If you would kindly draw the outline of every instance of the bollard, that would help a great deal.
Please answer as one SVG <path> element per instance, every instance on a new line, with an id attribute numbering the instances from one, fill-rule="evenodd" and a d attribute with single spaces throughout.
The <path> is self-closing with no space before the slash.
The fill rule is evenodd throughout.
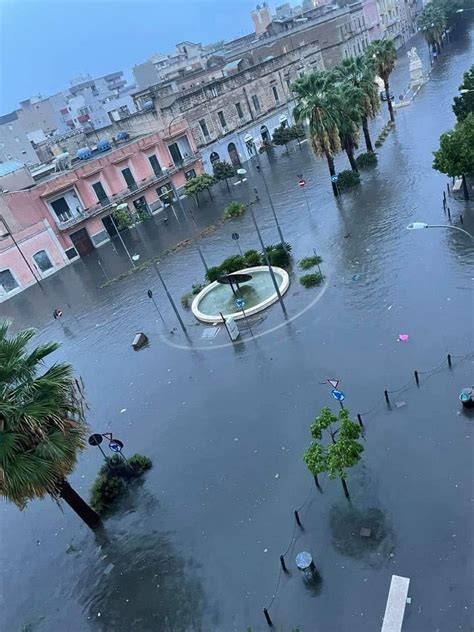
<path id="1" fill-rule="evenodd" d="M 443 190 L 443 201 L 445 204 L 446 200 L 446 194 Z"/>
<path id="2" fill-rule="evenodd" d="M 460 219 L 460 223 L 463 224 L 463 218 L 462 213 L 459 218 Z"/>
<path id="3" fill-rule="evenodd" d="M 389 406 L 390 404 L 390 402 L 388 392 L 386 389 L 384 392 L 384 396 L 386 401 Z"/>
<path id="4" fill-rule="evenodd" d="M 302 528 L 302 523 L 301 523 L 299 515 L 298 510 L 294 510 L 294 514 L 296 521 L 297 525 Z"/>
<path id="5" fill-rule="evenodd" d="M 449 183 L 447 183 L 447 186 L 446 184 L 448 194 L 450 197 L 450 190 Z"/>
<path id="6" fill-rule="evenodd" d="M 317 488 L 318 488 L 319 491 L 323 491 L 321 489 L 317 475 L 315 474 L 316 475 L 312 475 L 314 476 L 314 480 Z"/>
<path id="7" fill-rule="evenodd" d="M 451 355 L 449 354 L 447 356 L 448 366 L 451 370 L 452 366 Z"/>
<path id="8" fill-rule="evenodd" d="M 417 370 L 415 370 L 414 373 L 416 385 L 419 386 L 419 375 Z"/>
<path id="9" fill-rule="evenodd" d="M 447 210 L 448 219 L 451 223 L 451 215 L 449 206 L 448 205 Z"/>
<path id="10" fill-rule="evenodd" d="M 263 611 L 266 621 L 269 627 L 273 627 L 273 624 L 268 611 L 267 608 L 264 608 Z"/>
<path id="11" fill-rule="evenodd" d="M 358 422 L 361 427 L 364 427 L 362 420 L 362 418 L 360 414 L 357 414 L 357 418 Z"/>
<path id="12" fill-rule="evenodd" d="M 443 209 L 445 213 L 446 211 L 446 199 L 443 199 Z"/>
<path id="13" fill-rule="evenodd" d="M 285 563 L 284 556 L 282 555 L 280 555 L 280 561 L 283 572 L 287 573 L 289 572 L 287 568 Z"/>

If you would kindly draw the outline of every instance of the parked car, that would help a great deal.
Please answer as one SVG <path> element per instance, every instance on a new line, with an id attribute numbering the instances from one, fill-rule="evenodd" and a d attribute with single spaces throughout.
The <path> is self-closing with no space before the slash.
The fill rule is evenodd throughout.
<path id="1" fill-rule="evenodd" d="M 382 90 L 380 93 L 380 97 L 382 101 L 386 101 L 388 100 L 387 97 L 386 90 Z M 394 99 L 394 95 L 392 91 L 390 91 L 390 99 L 392 100 Z"/>

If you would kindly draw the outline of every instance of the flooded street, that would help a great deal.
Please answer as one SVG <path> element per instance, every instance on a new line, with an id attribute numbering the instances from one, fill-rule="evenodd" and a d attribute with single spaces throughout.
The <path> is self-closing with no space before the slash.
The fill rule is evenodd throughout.
<path id="1" fill-rule="evenodd" d="M 110 432 L 123 441 L 125 456 L 138 452 L 152 457 L 153 467 L 106 523 L 108 542 L 99 542 L 66 506 L 62 513 L 52 501 L 32 502 L 23 513 L 9 505 L 2 506 L 3 630 L 50 632 L 238 632 L 267 630 L 262 609 L 267 606 L 276 629 L 289 631 L 298 626 L 302 632 L 366 632 L 380 629 L 392 573 L 412 579 L 403 632 L 468 631 L 474 626 L 472 596 L 472 418 L 462 412 L 458 396 L 461 388 L 472 384 L 474 243 L 456 230 L 406 231 L 409 222 L 448 223 L 441 202 L 447 179 L 430 168 L 440 134 L 454 125 L 451 102 L 474 55 L 474 28 L 458 31 L 412 105 L 397 110 L 397 125 L 378 152 L 378 166 L 363 172 L 361 187 L 334 199 L 325 162 L 313 158 L 307 143 L 285 155 L 280 148 L 260 157 L 285 239 L 294 247 L 290 287 L 285 297 L 287 320 L 278 303 L 252 320 L 254 339 L 245 331 L 242 342 L 232 347 L 223 328 L 212 341 L 201 337 L 205 328 L 181 307 L 180 297 L 205 276 L 202 264 L 193 244 L 162 255 L 159 266 L 189 332 L 184 336 L 152 267 L 107 284 L 130 269 L 130 261 L 117 239 L 44 282 L 0 305 L 1 315 L 14 319 L 13 330 L 35 325 L 39 331 L 36 341 L 60 340 L 56 360 L 70 362 L 85 380 L 91 431 Z M 309 425 L 324 405 L 337 407 L 324 380 L 338 378 L 352 416 L 361 413 L 365 426 L 365 449 L 360 464 L 347 473 L 352 502 L 346 502 L 339 481 L 322 480 L 323 494 L 318 493 L 301 457 L 310 440 Z M 278 235 L 256 164 L 248 165 L 248 181 L 227 191 L 224 184 L 214 187 L 212 202 L 205 193 L 194 214 L 200 230 L 216 225 L 198 240 L 210 267 L 239 252 L 230 235 L 237 230 L 243 251 L 260 246 L 248 211 L 239 219 L 219 223 L 229 200 L 252 200 L 256 186 L 261 202 L 253 206 L 266 243 L 278 243 Z M 178 207 L 165 222 L 155 217 L 123 235 L 129 250 L 143 261 L 171 250 L 193 233 Z M 102 456 L 91 447 L 82 454 L 71 483 L 87 499 Z M 299 284 L 297 260 L 313 254 L 313 247 L 323 258 L 324 287 L 306 290 Z M 304 585 L 294 563 L 296 553 L 311 550 L 322 580 L 313 591 Z M 473 205 L 449 198 L 453 224 L 474 234 Z M 403 93 L 410 79 L 404 53 L 391 81 L 396 95 Z M 135 354 L 130 345 L 137 330 L 148 334 L 151 346 Z M 389 117 L 384 103 L 372 127 L 373 140 Z M 280 573 L 279 555 L 284 554 L 291 574 Z M 304 531 L 296 527 L 293 512 L 299 506 Z M 337 157 L 338 171 L 349 167 L 346 156 Z M 146 293 L 152 289 L 165 323 Z M 51 317 L 57 306 L 65 312 L 61 322 Z M 303 192 L 297 185 L 300 172 L 308 182 Z M 371 538 L 360 537 L 361 528 L 371 528 Z M 391 408 L 384 402 L 384 389 L 390 391 Z M 420 387 L 416 388 L 413 371 L 420 371 Z M 418 46 L 426 67 L 426 45 Z M 452 371 L 447 368 L 447 353 L 453 356 Z M 408 342 L 398 342 L 399 333 L 409 335 Z"/>

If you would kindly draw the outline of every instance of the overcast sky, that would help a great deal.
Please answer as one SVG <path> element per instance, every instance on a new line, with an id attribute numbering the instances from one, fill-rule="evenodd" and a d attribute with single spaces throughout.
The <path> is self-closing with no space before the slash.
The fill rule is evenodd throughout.
<path id="1" fill-rule="evenodd" d="M 3 114 L 18 107 L 19 101 L 37 94 L 48 95 L 68 87 L 69 80 L 81 73 L 99 76 L 117 70 L 127 70 L 156 52 L 171 52 L 177 42 L 185 40 L 207 43 L 252 32 L 251 10 L 255 8 L 258 0 L 0 0 L 0 113 Z"/>

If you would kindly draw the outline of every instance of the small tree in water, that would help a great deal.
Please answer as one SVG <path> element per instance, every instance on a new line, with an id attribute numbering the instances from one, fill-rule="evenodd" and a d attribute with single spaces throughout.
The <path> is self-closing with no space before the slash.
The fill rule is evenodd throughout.
<path id="1" fill-rule="evenodd" d="M 236 170 L 234 166 L 228 162 L 224 161 L 217 161 L 213 163 L 213 171 L 214 177 L 216 181 L 220 181 L 225 180 L 228 191 L 230 190 L 228 179 L 236 175 Z"/>
<path id="2" fill-rule="evenodd" d="M 364 448 L 357 440 L 362 432 L 361 427 L 350 419 L 347 409 L 341 409 L 337 416 L 326 406 L 311 425 L 310 430 L 313 440 L 304 453 L 303 459 L 315 479 L 316 484 L 319 488 L 318 474 L 327 472 L 330 479 L 340 478 L 346 497 L 350 498 L 346 480 L 346 469 L 355 465 L 359 462 Z M 323 434 L 330 438 L 331 442 L 327 446 L 323 442 Z"/>

